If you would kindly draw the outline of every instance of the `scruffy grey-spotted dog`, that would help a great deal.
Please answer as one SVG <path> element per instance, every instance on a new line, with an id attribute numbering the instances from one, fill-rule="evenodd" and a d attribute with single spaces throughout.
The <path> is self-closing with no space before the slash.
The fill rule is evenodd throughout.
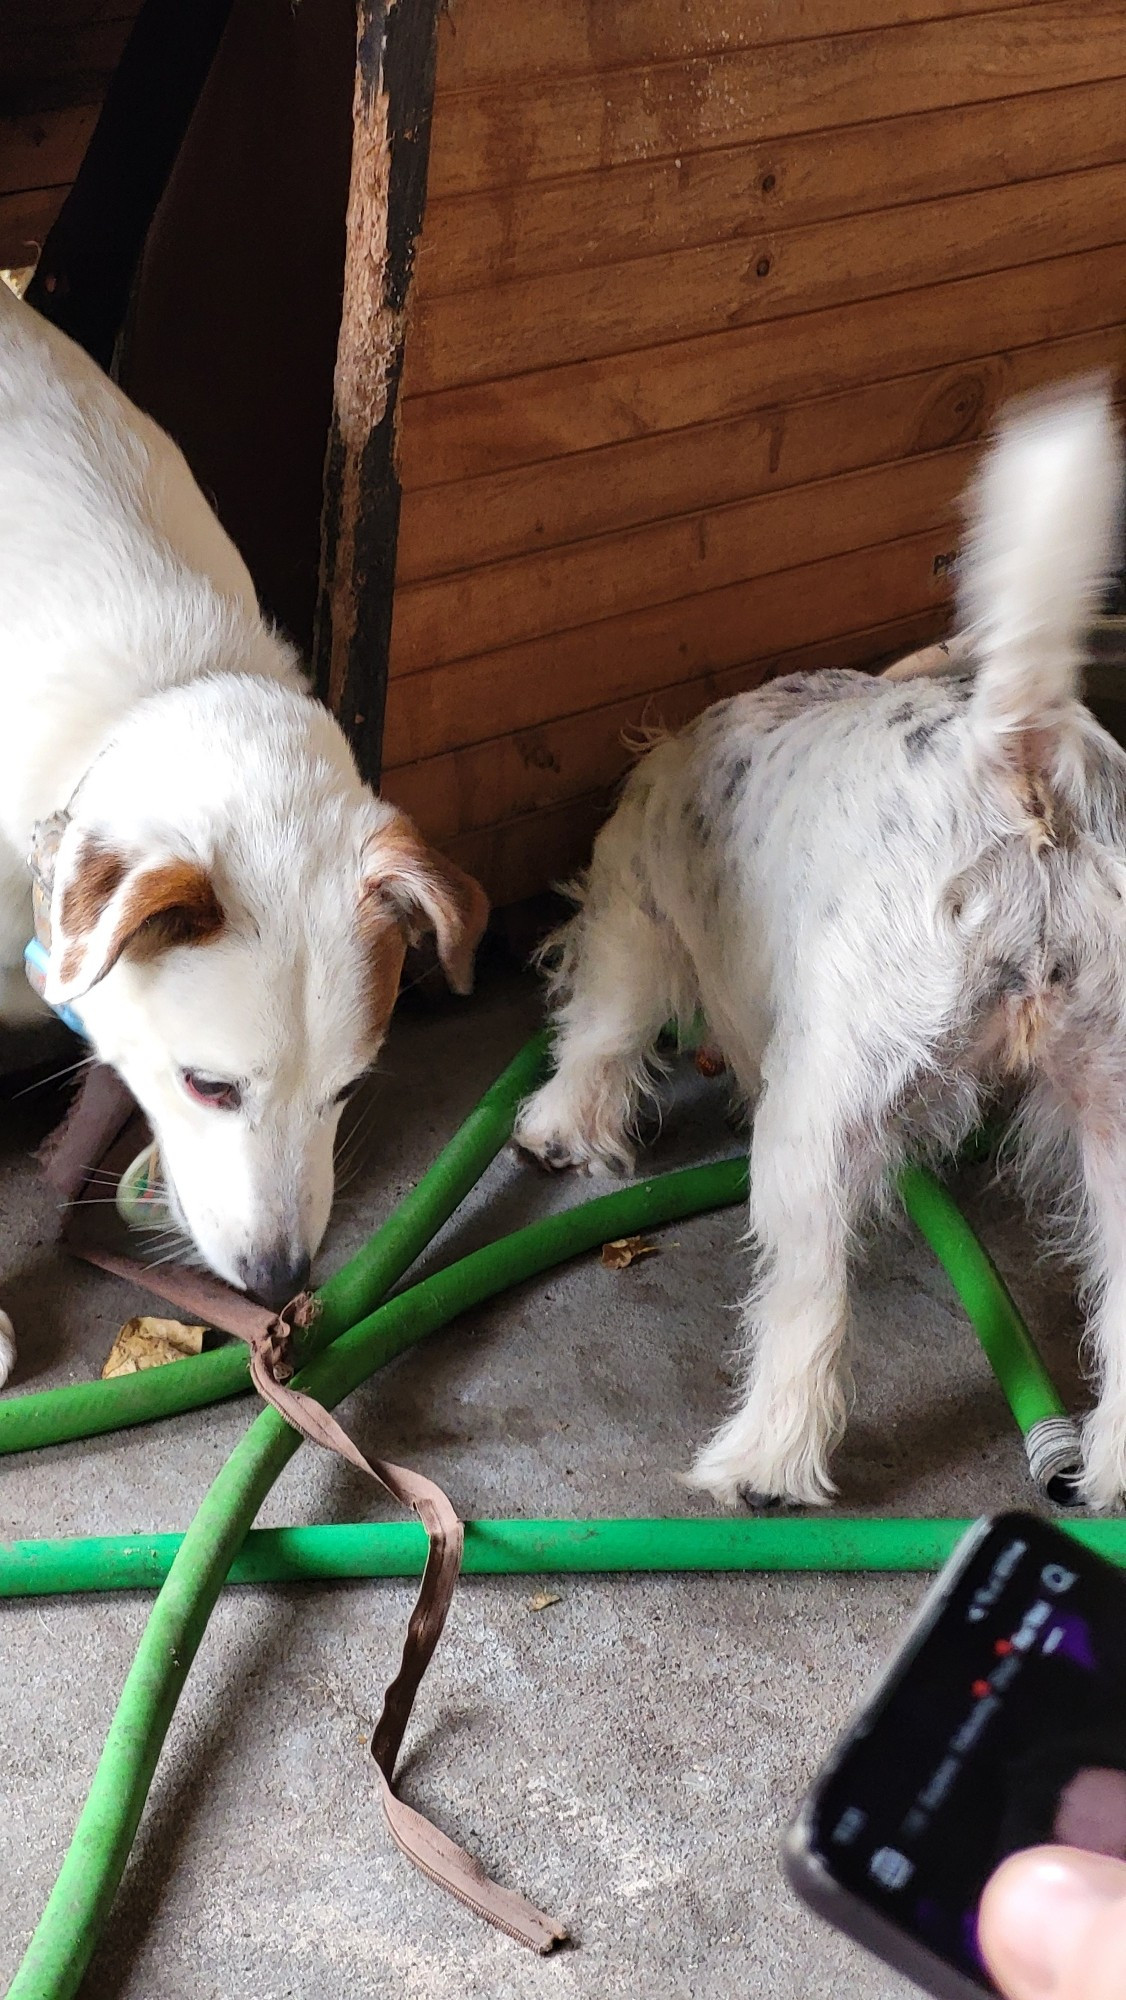
<path id="1" fill-rule="evenodd" d="M 596 846 L 577 914 L 563 932 L 555 983 L 555 1074 L 521 1109 L 516 1143 L 548 1167 L 628 1168 L 637 1102 L 651 1077 L 656 1036 L 671 1016 L 687 1023 L 698 1006 L 753 1110 L 750 1237 L 757 1251 L 757 1279 L 742 1308 L 747 1364 L 740 1405 L 700 1454 L 691 1477 L 720 1500 L 825 1502 L 833 1493 L 828 1460 L 846 1420 L 849 1247 L 905 1156 L 952 1150 L 972 1129 L 994 1088 L 1019 1085 L 1010 1153 L 1034 1206 L 1079 1260 L 1100 1397 L 1085 1426 L 1084 1498 L 1107 1507 L 1126 1492 L 1126 757 L 1077 699 L 1082 642 L 1118 553 L 1122 455 L 1107 393 L 1091 383 L 1007 415 L 972 496 L 960 610 L 975 669 L 943 679 L 883 680 L 845 670 L 790 677 L 721 703 L 640 760 Z"/>

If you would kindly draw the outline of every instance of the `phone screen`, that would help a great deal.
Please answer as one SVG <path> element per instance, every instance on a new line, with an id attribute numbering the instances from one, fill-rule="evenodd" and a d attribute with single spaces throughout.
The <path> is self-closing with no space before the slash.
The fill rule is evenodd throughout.
<path id="1" fill-rule="evenodd" d="M 1031 1517 L 1009 1516 L 992 1524 L 841 1750 L 812 1800 L 807 1823 L 809 1849 L 842 1887 L 990 1993 L 994 1991 L 977 1944 L 977 1910 L 986 1881 L 1011 1852 L 1040 1843 L 1065 1843 L 1126 1859 L 1126 1579 L 1069 1537 Z"/>

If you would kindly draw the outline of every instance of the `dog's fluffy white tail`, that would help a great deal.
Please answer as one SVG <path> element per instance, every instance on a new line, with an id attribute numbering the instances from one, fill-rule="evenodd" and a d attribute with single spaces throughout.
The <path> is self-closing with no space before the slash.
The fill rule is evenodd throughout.
<path id="1" fill-rule="evenodd" d="M 979 666 L 973 705 L 983 734 L 1015 762 L 1040 761 L 1019 748 L 1019 739 L 1040 738 L 1041 754 L 1065 716 L 1068 702 L 1078 693 L 1085 635 L 1121 557 L 1122 444 L 1107 382 L 1087 380 L 1051 395 L 1020 402 L 1005 413 L 971 498 L 968 541 L 962 565 L 960 624 L 968 629 Z"/>

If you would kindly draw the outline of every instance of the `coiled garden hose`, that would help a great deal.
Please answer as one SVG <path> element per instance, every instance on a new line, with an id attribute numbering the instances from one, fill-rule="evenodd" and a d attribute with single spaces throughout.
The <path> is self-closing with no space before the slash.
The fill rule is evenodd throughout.
<path id="1" fill-rule="evenodd" d="M 66 2000 L 74 1994 L 109 1914 L 174 1708 L 217 1596 L 237 1560 L 310 1561 L 309 1545 L 278 1537 L 362 1536 L 367 1560 L 420 1561 L 422 1532 L 412 1527 L 267 1531 L 238 1556 L 258 1508 L 300 1441 L 273 1410 L 260 1413 L 217 1477 L 185 1536 L 146 1543 L 148 1564 L 167 1568 L 69 1850 L 38 1928 L 9 1991 L 9 2000 Z M 396 1281 L 506 1141 L 518 1102 L 542 1068 L 544 1047 L 538 1036 L 508 1069 L 415 1191 L 326 1293 L 316 1344 L 330 1343 L 302 1368 L 295 1381 L 330 1408 L 400 1351 L 477 1303 L 601 1243 L 746 1197 L 745 1158 L 652 1178 L 528 1226 L 410 1288 L 343 1332 L 340 1321 Z M 833 1517 L 793 1520 L 572 1523 L 479 1523 L 467 1538 L 466 1569 L 771 1568 L 925 1568 L 941 1562 L 967 1524 L 961 1522 L 866 1520 Z M 939 1186 L 913 1169 L 903 1183 L 904 1202 L 948 1269 L 1023 1429 L 1059 1415 L 1062 1407 L 999 1277 Z M 13 1450 L 88 1434 L 233 1394 L 244 1385 L 245 1357 L 237 1348 L 83 1391 L 57 1391 L 0 1405 L 0 1418 L 28 1403 L 39 1406 L 22 1428 L 9 1417 L 0 1449 Z M 3 1551 L 7 1594 L 28 1594 L 28 1568 L 68 1558 L 16 1543 Z M 172 1393 L 107 1397 L 104 1390 L 161 1388 L 161 1378 L 179 1378 Z M 1120 1526 L 1098 1522 L 1078 1529 L 1084 1540 Z"/>
<path id="2" fill-rule="evenodd" d="M 109 1914 L 179 1694 L 228 1571 L 262 1502 L 301 1441 L 272 1408 L 259 1414 L 210 1487 L 170 1567 L 139 1644 L 75 1833 L 39 1925 L 9 1991 L 9 2000 L 66 2000 L 74 1994 Z M 546 1218 L 476 1252 L 401 1294 L 339 1337 L 295 1377 L 293 1387 L 306 1390 L 330 1409 L 394 1355 L 483 1300 L 606 1240 L 738 1200 L 746 1191 L 746 1161 L 741 1159 L 661 1176 Z"/>

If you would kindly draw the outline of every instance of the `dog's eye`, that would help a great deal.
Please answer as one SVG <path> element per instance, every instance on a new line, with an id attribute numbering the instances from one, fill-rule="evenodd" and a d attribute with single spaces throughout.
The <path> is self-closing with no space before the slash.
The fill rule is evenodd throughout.
<path id="1" fill-rule="evenodd" d="M 341 1106 L 355 1096 L 364 1081 L 366 1076 L 366 1072 L 343 1086 L 335 1095 L 333 1103 Z"/>
<path id="2" fill-rule="evenodd" d="M 231 1110 L 239 1108 L 241 1101 L 241 1092 L 238 1085 L 228 1080 L 211 1077 L 193 1070 L 187 1069 L 181 1071 L 181 1080 L 189 1097 L 212 1108 Z"/>

